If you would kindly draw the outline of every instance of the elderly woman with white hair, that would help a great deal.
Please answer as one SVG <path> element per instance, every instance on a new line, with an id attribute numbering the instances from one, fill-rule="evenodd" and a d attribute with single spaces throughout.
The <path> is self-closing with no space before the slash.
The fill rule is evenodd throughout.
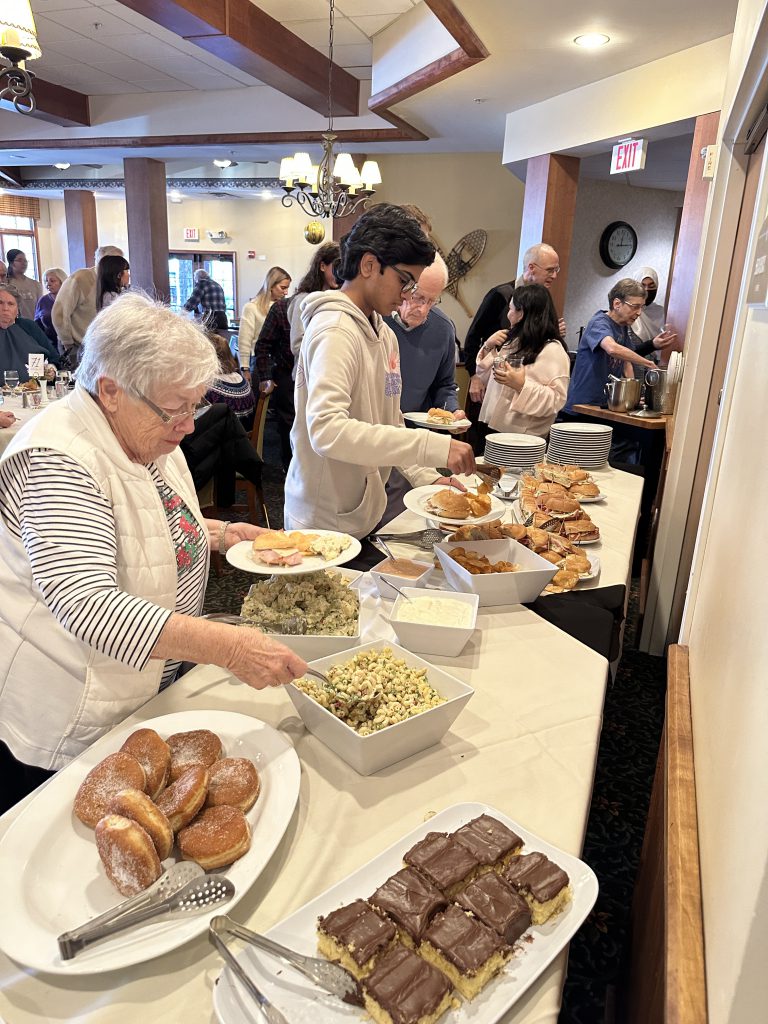
<path id="1" fill-rule="evenodd" d="M 25 424 L 0 459 L 0 715 L 0 753 L 5 801 L 16 801 L 175 679 L 182 661 L 218 664 L 255 689 L 283 684 L 301 675 L 307 665 L 287 648 L 254 629 L 242 629 L 201 618 L 211 550 L 224 551 L 233 543 L 254 538 L 260 531 L 255 525 L 203 520 L 179 442 L 192 431 L 195 411 L 219 367 L 215 352 L 198 326 L 139 295 L 128 295 L 100 313 L 88 329 L 75 391 Z"/>

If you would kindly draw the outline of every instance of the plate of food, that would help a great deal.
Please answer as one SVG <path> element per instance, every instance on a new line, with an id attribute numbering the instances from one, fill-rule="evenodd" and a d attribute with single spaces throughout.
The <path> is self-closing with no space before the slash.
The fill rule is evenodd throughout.
<path id="1" fill-rule="evenodd" d="M 406 508 L 427 519 L 434 519 L 446 524 L 457 525 L 464 523 L 481 523 L 504 515 L 505 506 L 503 502 L 491 494 L 469 490 L 465 492 L 440 485 L 426 485 L 412 490 L 406 493 L 403 500 Z"/>
<path id="2" fill-rule="evenodd" d="M 453 432 L 463 432 L 471 426 L 471 421 L 465 417 L 461 419 L 455 419 L 453 413 L 447 410 L 432 407 L 428 412 L 412 412 L 404 414 L 404 419 L 416 425 L 432 429 Z"/>
<path id="3" fill-rule="evenodd" d="M 404 1020 L 402 1002 L 407 991 L 414 1002 L 409 1018 L 447 1024 L 493 1024 L 503 1018 L 568 943 L 589 914 L 598 894 L 598 881 L 586 863 L 546 842 L 500 811 L 482 803 L 463 803 L 449 807 L 422 823 L 356 871 L 269 930 L 267 936 L 302 953 L 336 959 L 360 980 L 366 1011 L 377 1020 Z M 247 948 L 236 955 L 241 966 L 276 1007 L 297 1024 L 349 1024 L 360 1019 L 361 1010 L 324 993 L 293 971 Z M 253 1019 L 252 999 L 226 967 L 213 987 L 214 1008 L 219 1024 L 249 1024 Z"/>
<path id="4" fill-rule="evenodd" d="M 142 770 L 146 787 L 151 783 L 157 806 L 166 808 L 171 828 L 199 840 L 199 831 L 181 824 L 200 799 L 199 766 L 190 766 L 175 782 L 163 788 L 163 777 L 155 775 L 159 757 L 165 757 L 163 741 L 173 736 L 171 769 L 187 756 L 190 732 L 205 742 L 210 765 L 202 784 L 202 814 L 207 813 L 206 803 L 216 789 L 215 777 L 230 770 L 231 762 L 221 764 L 225 758 L 250 762 L 255 770 L 255 803 L 244 813 L 250 840 L 235 863 L 220 869 L 235 885 L 235 895 L 225 908 L 227 913 L 243 897 L 268 863 L 289 824 L 299 794 L 300 764 L 292 745 L 282 734 L 258 719 L 232 712 L 210 710 L 181 712 L 119 727 L 101 738 L 42 787 L 0 841 L 0 870 L 15 883 L 7 888 L 0 923 L 0 948 L 19 964 L 48 973 L 68 975 L 96 974 L 151 960 L 204 933 L 217 910 L 190 918 L 148 922 L 87 948 L 71 960 L 62 960 L 56 938 L 121 903 L 126 897 L 108 876 L 125 886 L 125 877 L 115 870 L 108 851 L 100 855 L 94 828 L 81 819 L 91 821 L 117 797 L 113 785 L 123 791 L 131 771 Z M 163 869 L 181 857 L 175 845 L 170 856 L 161 860 Z M 249 769 L 249 800 L 254 792 L 253 770 Z M 99 818 L 100 838 L 105 831 Z"/>
<path id="5" fill-rule="evenodd" d="M 308 573 L 343 564 L 356 557 L 361 552 L 361 545 L 358 540 L 345 533 L 318 529 L 310 531 L 265 530 L 253 541 L 242 541 L 233 545 L 226 552 L 227 561 L 235 567 L 248 572 L 271 575 L 287 575 Z"/>
<path id="6" fill-rule="evenodd" d="M 569 592 L 577 588 L 581 583 L 599 578 L 601 566 L 599 558 L 594 555 L 589 555 L 578 549 L 574 554 L 564 556 L 557 564 L 558 571 L 541 594 L 545 595 Z"/>

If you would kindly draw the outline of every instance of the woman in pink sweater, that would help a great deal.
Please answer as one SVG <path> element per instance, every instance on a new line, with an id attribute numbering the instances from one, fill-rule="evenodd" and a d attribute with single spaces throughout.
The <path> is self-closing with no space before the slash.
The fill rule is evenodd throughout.
<path id="1" fill-rule="evenodd" d="M 557 315 L 548 289 L 537 283 L 516 288 L 511 298 L 508 315 L 510 329 L 497 331 L 484 344 L 478 353 L 477 372 L 486 388 L 479 421 L 486 425 L 486 432 L 496 431 L 533 434 L 545 437 L 567 397 L 570 372 L 570 362 L 567 349 L 559 334 Z"/>

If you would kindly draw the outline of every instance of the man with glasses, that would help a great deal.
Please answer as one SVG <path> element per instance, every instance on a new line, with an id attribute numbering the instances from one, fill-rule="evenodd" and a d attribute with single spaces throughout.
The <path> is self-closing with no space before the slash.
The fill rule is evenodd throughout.
<path id="1" fill-rule="evenodd" d="M 456 419 L 464 419 L 464 412 L 459 410 L 455 386 L 456 334 L 454 323 L 438 306 L 442 292 L 447 285 L 448 275 L 444 262 L 438 253 L 434 262 L 422 272 L 416 291 L 405 294 L 396 310 L 384 319 L 394 332 L 398 342 L 402 380 L 401 409 L 404 413 L 426 411 L 434 407 L 451 411 Z"/>
<path id="2" fill-rule="evenodd" d="M 625 278 L 618 281 L 608 293 L 608 309 L 599 311 L 591 318 L 582 335 L 571 377 L 567 401 L 563 413 L 573 414 L 573 406 L 579 404 L 601 405 L 605 400 L 604 387 L 611 373 L 617 376 L 633 376 L 633 366 L 653 368 L 656 364 L 640 353 L 667 348 L 674 342 L 676 335 L 671 332 L 662 332 L 649 342 L 635 348 L 634 336 L 630 329 L 644 308 L 646 293 L 641 283 L 631 278 Z"/>
<path id="3" fill-rule="evenodd" d="M 383 319 L 416 290 L 422 271 L 434 261 L 435 247 L 426 239 L 416 221 L 398 207 L 380 203 L 364 214 L 341 241 L 341 258 L 335 270 L 341 289 L 312 293 L 303 300 L 300 313 L 306 331 L 298 359 L 295 395 L 296 417 L 290 438 L 294 453 L 285 484 L 285 524 L 287 528 L 326 528 L 365 538 L 378 523 L 386 506 L 385 484 L 394 466 L 415 486 L 443 481 L 434 467 L 448 467 L 451 473 L 474 472 L 474 458 L 470 446 L 447 435 L 425 430 L 406 430 L 400 407 L 402 384 L 397 339 Z M 371 546 L 366 556 L 381 558 Z"/>

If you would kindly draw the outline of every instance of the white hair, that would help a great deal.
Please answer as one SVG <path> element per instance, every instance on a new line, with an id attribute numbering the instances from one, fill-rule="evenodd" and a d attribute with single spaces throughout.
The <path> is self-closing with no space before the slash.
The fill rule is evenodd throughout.
<path id="1" fill-rule="evenodd" d="M 210 383 L 219 371 L 219 362 L 213 347 L 200 327 L 181 315 L 139 293 L 130 292 L 122 295 L 99 313 L 89 326 L 83 340 L 83 355 L 76 374 L 78 382 L 92 394 L 97 394 L 99 378 L 111 378 L 125 391 L 151 396 L 160 385 L 171 383 L 184 388 L 196 388 Z"/>
<path id="2" fill-rule="evenodd" d="M 557 257 L 557 254 L 551 245 L 542 242 L 529 247 L 524 254 L 523 259 L 523 271 L 531 263 L 535 263 L 545 255 Z"/>
<path id="3" fill-rule="evenodd" d="M 96 266 L 104 256 L 124 256 L 123 250 L 118 247 L 109 245 L 100 246 L 95 250 L 94 262 Z"/>
<path id="4" fill-rule="evenodd" d="M 424 269 L 419 277 L 418 285 L 420 291 L 432 293 L 437 299 L 447 286 L 449 276 L 447 267 L 443 259 L 437 252 L 433 263 L 426 267 Z"/>
<path id="5" fill-rule="evenodd" d="M 42 278 L 43 282 L 47 276 L 50 275 L 56 277 L 62 283 L 66 280 L 68 275 L 63 269 L 56 267 L 52 267 L 45 270 Z"/>
<path id="6" fill-rule="evenodd" d="M 200 268 L 194 271 L 193 278 L 196 283 L 201 280 L 208 279 L 210 275 L 204 268 Z"/>

